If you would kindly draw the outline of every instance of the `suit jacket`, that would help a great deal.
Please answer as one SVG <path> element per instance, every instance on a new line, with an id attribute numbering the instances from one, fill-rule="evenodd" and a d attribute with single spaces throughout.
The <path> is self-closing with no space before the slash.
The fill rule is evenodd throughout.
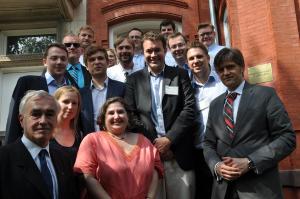
<path id="1" fill-rule="evenodd" d="M 187 73 L 184 69 L 165 66 L 163 74 L 163 89 L 166 86 L 178 87 L 178 95 L 163 94 L 162 105 L 166 135 L 171 141 L 171 148 L 180 167 L 185 170 L 193 169 L 194 160 L 193 156 L 194 148 L 193 142 L 196 124 L 195 119 L 195 112 L 196 108 L 193 90 Z M 125 100 L 138 119 L 142 123 L 144 135 L 153 142 L 153 140 L 158 136 L 151 118 L 151 93 L 150 76 L 147 66 L 144 69 L 136 72 L 129 76 L 128 76 L 126 85 Z"/>
<path id="2" fill-rule="evenodd" d="M 23 98 L 27 91 L 32 90 L 43 90 L 48 92 L 48 88 L 47 84 L 46 79 L 44 76 L 44 72 L 43 71 L 42 76 L 35 76 L 31 75 L 25 76 L 19 78 L 13 92 L 11 102 L 10 101 L 9 113 L 7 121 L 6 128 L 5 143 L 9 143 L 13 142 L 22 136 L 23 132 L 18 118 L 19 116 L 19 105 L 22 98 Z M 68 82 L 73 85 L 77 84 L 76 83 L 70 79 L 69 80 L 70 76 L 67 72 L 65 76 L 67 82 Z"/>
<path id="3" fill-rule="evenodd" d="M 40 171 L 31 156 L 29 152 L 21 141 L 19 138 L 16 142 L 5 146 L 0 149 L 0 199 L 51 199 L 50 193 L 45 182 L 44 181 Z M 66 157 L 64 157 L 61 152 L 50 147 L 50 153 L 51 159 L 55 168 L 58 184 L 59 199 L 68 199 L 79 198 L 78 188 L 75 183 L 76 181 L 72 170 L 72 166 Z"/>
<path id="4" fill-rule="evenodd" d="M 290 120 L 282 103 L 273 88 L 255 85 L 251 85 L 245 82 L 238 110 L 234 131 L 235 135 L 234 139 L 230 139 L 225 124 L 223 117 L 223 109 L 225 101 L 226 93 L 215 99 L 211 104 L 208 119 L 204 144 L 204 156 L 213 174 L 214 168 L 217 162 L 221 161 L 221 157 L 225 156 L 243 158 L 247 157 L 252 160 L 257 169 L 250 171 L 236 180 L 235 187 L 240 198 L 271 199 L 283 198 L 281 190 L 278 168 L 278 162 L 292 152 L 295 148 L 296 143 L 295 136 Z M 224 180 L 219 182 L 215 179 L 212 198 L 217 199 L 223 199 L 227 189 L 228 182 Z"/>
<path id="5" fill-rule="evenodd" d="M 80 122 L 80 126 L 82 130 L 83 134 L 83 136 L 87 135 L 88 133 L 95 132 L 94 121 L 94 111 L 100 111 L 98 110 L 93 110 L 93 104 L 92 93 L 90 87 L 91 82 L 90 81 L 89 85 L 81 89 L 80 89 L 82 105 L 81 107 Z M 113 80 L 109 78 L 108 79 L 107 92 L 106 99 L 119 96 L 119 97 L 123 97 L 125 92 L 125 84 L 121 82 Z"/>
<path id="6" fill-rule="evenodd" d="M 91 76 L 87 69 L 86 68 L 86 67 L 81 64 L 82 74 L 83 72 L 84 83 L 84 87 L 87 86 L 89 86 L 91 82 Z M 73 77 L 67 72 L 68 76 L 68 78 L 71 82 L 73 86 L 74 85 L 76 84 L 76 87 L 79 88 Z"/>

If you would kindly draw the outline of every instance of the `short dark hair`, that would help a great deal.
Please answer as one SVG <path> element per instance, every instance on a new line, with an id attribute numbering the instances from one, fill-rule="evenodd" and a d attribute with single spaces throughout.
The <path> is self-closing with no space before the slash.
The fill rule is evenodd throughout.
<path id="1" fill-rule="evenodd" d="M 61 49 L 65 51 L 68 56 L 68 52 L 65 46 L 66 45 L 64 45 L 60 43 L 52 43 L 47 46 L 43 55 L 43 58 L 46 59 L 48 55 L 50 47 L 51 48 L 56 47 Z"/>
<path id="2" fill-rule="evenodd" d="M 128 31 L 128 36 L 130 32 L 133 31 L 139 31 L 143 36 L 143 31 L 141 29 L 137 28 L 133 28 Z"/>
<path id="3" fill-rule="evenodd" d="M 133 48 L 133 50 L 135 46 L 132 40 L 126 35 L 127 36 L 121 36 L 117 37 L 116 41 L 114 43 L 114 48 L 116 49 L 118 45 L 120 45 L 123 41 L 127 40 L 131 45 Z"/>
<path id="4" fill-rule="evenodd" d="M 84 62 L 87 67 L 87 61 L 89 58 L 90 57 L 96 53 L 98 52 L 102 52 L 104 55 L 106 60 L 108 60 L 108 55 L 106 49 L 102 48 L 101 46 L 95 45 L 90 45 L 92 46 L 88 46 L 85 50 L 84 55 Z"/>
<path id="5" fill-rule="evenodd" d="M 214 65 L 216 69 L 223 63 L 226 62 L 231 61 L 240 66 L 241 67 L 245 67 L 244 58 L 240 50 L 236 48 L 223 48 L 223 49 L 219 51 L 216 55 L 214 59 Z"/>
<path id="6" fill-rule="evenodd" d="M 162 28 L 162 26 L 166 26 L 171 25 L 174 32 L 176 28 L 176 27 L 174 22 L 171 20 L 165 19 L 167 20 L 163 20 L 160 24 L 160 32 Z"/>
<path id="7" fill-rule="evenodd" d="M 190 49 L 194 48 L 198 48 L 202 50 L 207 56 L 209 56 L 207 47 L 202 43 L 196 40 L 196 41 L 191 42 L 189 46 L 187 47 L 186 52 L 186 56 L 187 54 L 187 53 Z"/>
<path id="8" fill-rule="evenodd" d="M 198 31 L 203 28 L 210 27 L 212 30 L 213 32 L 215 28 L 214 27 L 211 23 L 204 22 L 206 23 L 200 23 L 197 28 L 197 32 Z"/>
<path id="9" fill-rule="evenodd" d="M 152 42 L 157 41 L 161 41 L 163 45 L 164 49 L 166 49 L 166 41 L 164 37 L 160 34 L 152 31 L 148 31 L 150 32 L 146 32 L 143 37 L 142 41 L 142 45 L 146 40 L 154 41 Z"/>
<path id="10" fill-rule="evenodd" d="M 132 114 L 129 107 L 126 103 L 124 99 L 120 97 L 114 97 L 107 99 L 105 103 L 103 105 L 100 111 L 100 113 L 98 117 L 97 122 L 99 125 L 101 130 L 105 130 L 106 129 L 105 122 L 105 115 L 110 104 L 111 105 L 113 103 L 119 102 L 124 108 L 127 114 L 128 118 L 128 125 L 127 129 L 130 129 L 133 124 Z"/>
<path id="11" fill-rule="evenodd" d="M 180 32 L 177 32 L 170 34 L 167 39 L 167 42 L 166 42 L 168 46 L 169 47 L 170 47 L 169 44 L 169 40 L 177 37 L 180 36 L 183 38 L 186 44 L 188 43 L 188 41 L 186 37 L 187 36 L 185 36 Z"/>

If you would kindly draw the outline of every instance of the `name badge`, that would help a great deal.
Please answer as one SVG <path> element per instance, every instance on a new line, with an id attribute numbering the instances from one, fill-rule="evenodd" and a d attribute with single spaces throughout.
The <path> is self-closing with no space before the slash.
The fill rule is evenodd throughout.
<path id="1" fill-rule="evenodd" d="M 165 94 L 170 95 L 178 95 L 178 86 L 167 86 L 166 84 L 165 89 Z"/>
<path id="2" fill-rule="evenodd" d="M 198 104 L 201 111 L 207 108 L 209 108 L 209 104 L 210 105 L 208 100 L 206 99 L 204 99 L 200 101 L 199 100 Z"/>

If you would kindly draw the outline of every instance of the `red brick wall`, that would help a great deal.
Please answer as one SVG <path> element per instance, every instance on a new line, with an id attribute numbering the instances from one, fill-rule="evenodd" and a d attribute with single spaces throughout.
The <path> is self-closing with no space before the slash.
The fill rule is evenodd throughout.
<path id="1" fill-rule="evenodd" d="M 208 0 L 201 1 L 195 0 L 178 1 L 174 0 L 166 0 L 162 1 L 156 0 L 131 0 L 127 1 L 115 0 L 107 1 L 89 0 L 87 7 L 87 24 L 91 25 L 96 31 L 95 38 L 98 43 L 107 47 L 109 25 L 117 24 L 126 21 L 136 19 L 145 19 L 149 18 L 153 19 L 163 19 L 168 18 L 182 23 L 182 27 L 183 33 L 187 35 L 192 41 L 195 36 L 197 24 L 198 26 L 199 21 L 210 21 Z"/>

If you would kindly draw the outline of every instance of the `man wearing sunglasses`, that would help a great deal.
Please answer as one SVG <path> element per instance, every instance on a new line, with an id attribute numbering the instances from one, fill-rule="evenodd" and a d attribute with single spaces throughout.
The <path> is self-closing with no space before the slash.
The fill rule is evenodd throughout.
<path id="1" fill-rule="evenodd" d="M 213 25 L 209 23 L 202 23 L 198 25 L 198 35 L 199 41 L 205 45 L 208 49 L 208 54 L 209 52 L 211 70 L 214 71 L 215 71 L 214 62 L 214 58 L 217 53 L 226 46 L 221 46 L 216 43 L 215 42 L 216 32 L 213 30 L 215 29 Z"/>
<path id="2" fill-rule="evenodd" d="M 65 46 L 68 52 L 68 60 L 67 71 L 71 76 L 76 83 L 78 87 L 78 88 L 82 88 L 85 86 L 89 85 L 91 78 L 89 73 L 83 65 L 79 61 L 82 50 L 81 46 L 80 48 L 80 43 L 79 38 L 77 35 L 70 33 L 72 34 L 67 34 L 63 39 L 63 43 Z"/>

